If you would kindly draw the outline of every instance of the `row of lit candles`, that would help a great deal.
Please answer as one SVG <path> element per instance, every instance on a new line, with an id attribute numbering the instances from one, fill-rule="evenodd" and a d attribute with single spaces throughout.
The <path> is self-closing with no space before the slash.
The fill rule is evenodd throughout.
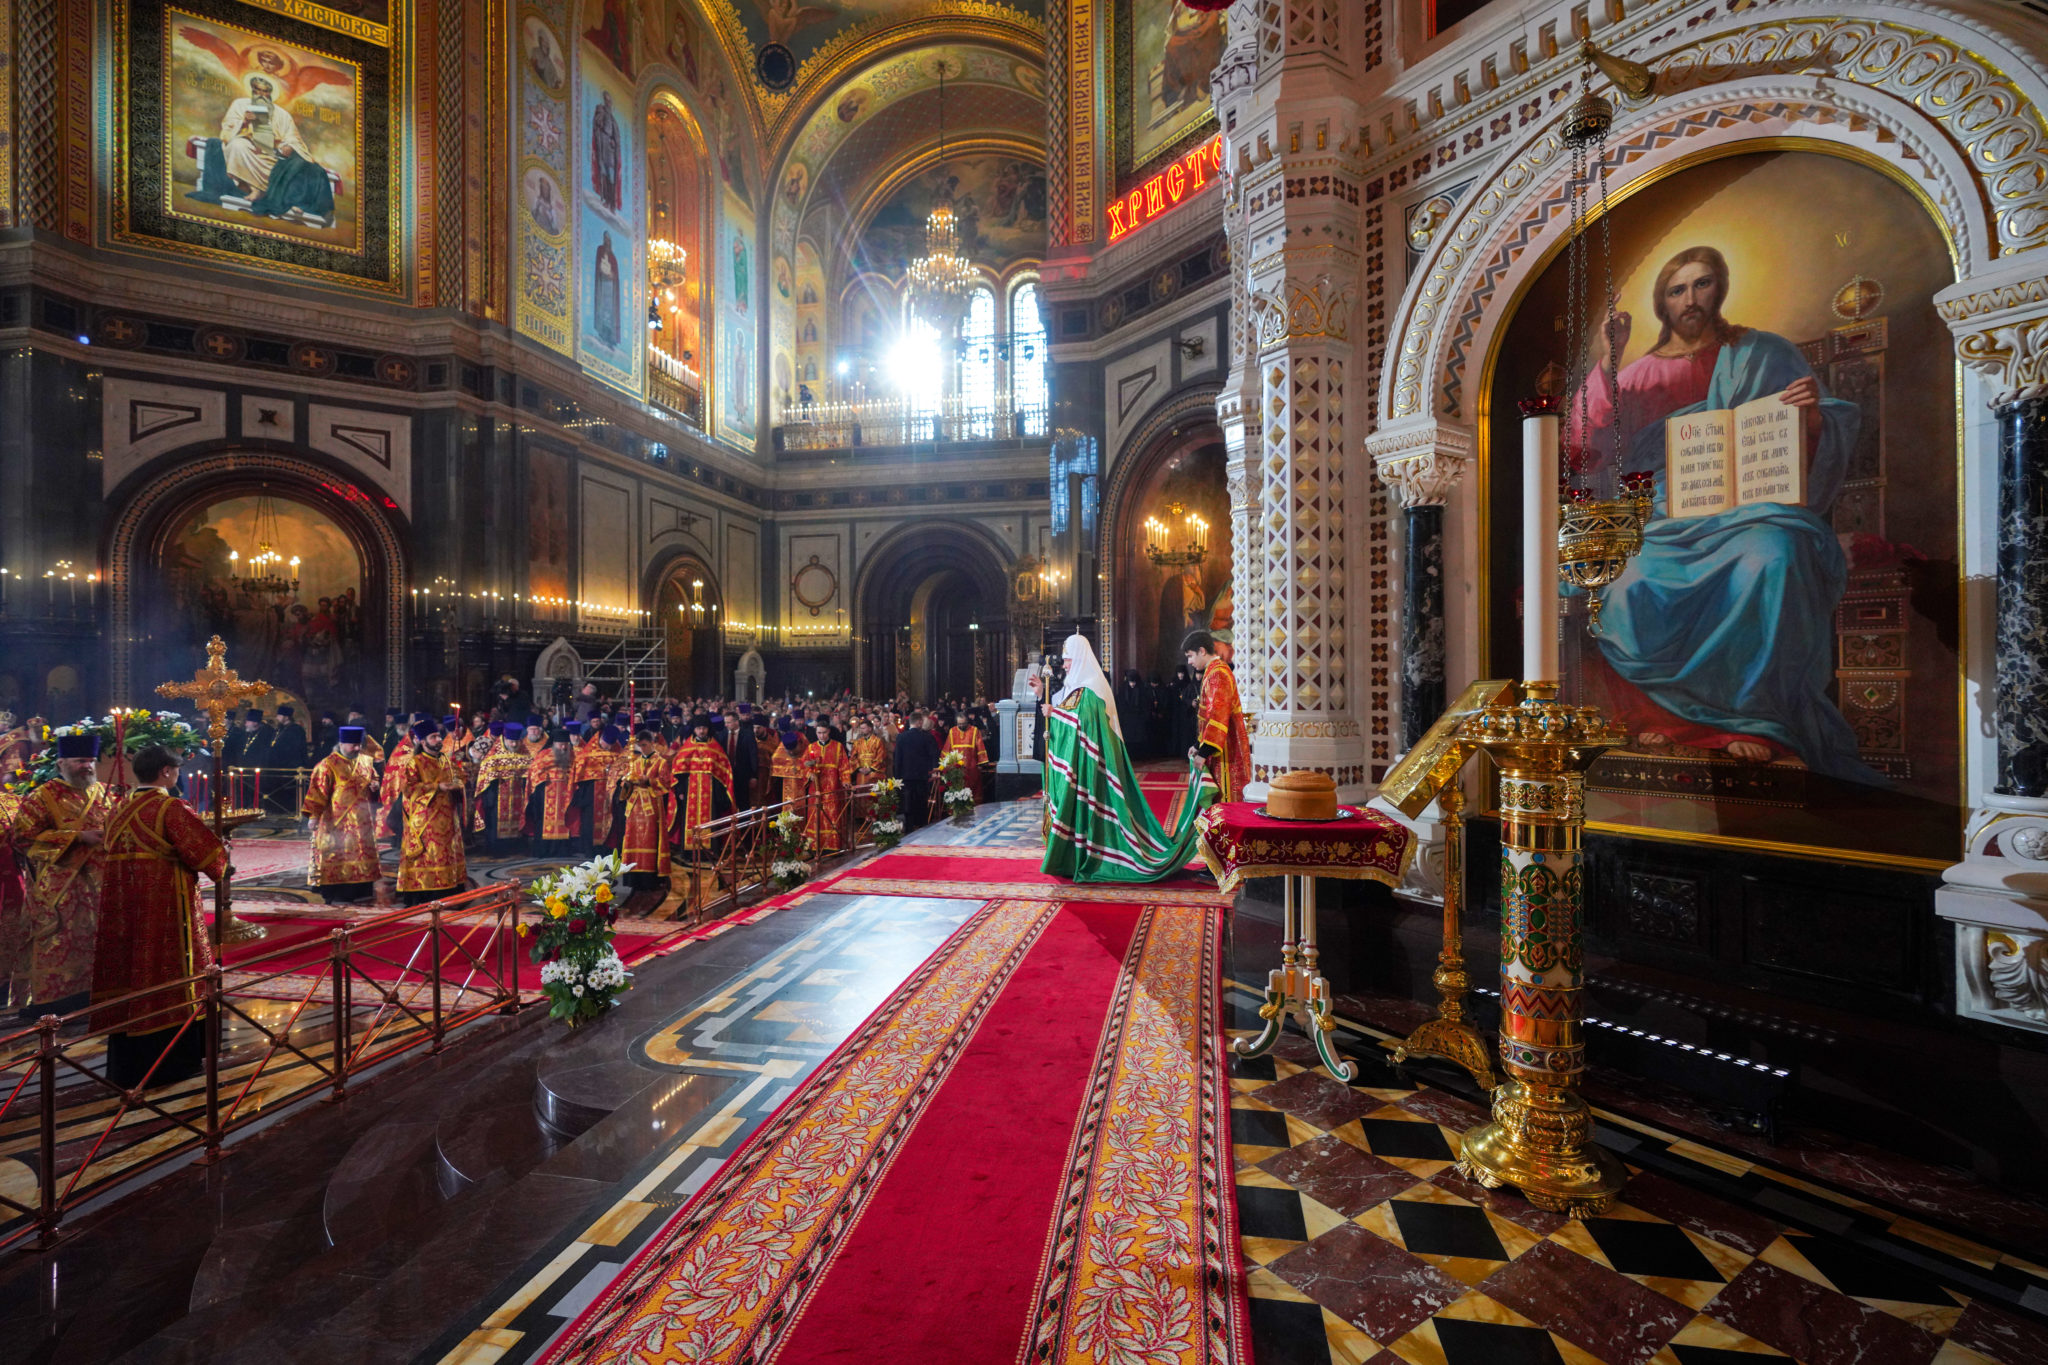
<path id="1" fill-rule="evenodd" d="M 1182 520 L 1188 543 L 1187 547 L 1205 551 L 1209 528 L 1208 522 L 1197 513 L 1188 512 Z M 1171 540 L 1172 530 L 1156 517 L 1148 517 L 1144 524 L 1147 535 L 1148 549 L 1167 551 L 1172 549 Z"/>

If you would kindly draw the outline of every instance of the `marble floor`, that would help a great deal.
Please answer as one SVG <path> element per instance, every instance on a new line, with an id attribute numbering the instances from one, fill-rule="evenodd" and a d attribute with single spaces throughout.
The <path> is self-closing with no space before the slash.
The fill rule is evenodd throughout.
<path id="1" fill-rule="evenodd" d="M 528 1362 L 849 1031 L 981 902 L 972 898 L 825 892 L 809 893 L 645 965 L 614 1015 L 571 1034 L 527 1011 L 338 1103 L 318 1105 L 83 1222 L 55 1251 L 0 1258 L 0 1362 L 414 1362 L 430 1365 Z M 1571 1224 L 1455 1176 L 1458 1135 L 1480 1116 L 1469 1081 L 1441 1067 L 1392 1068 L 1373 1021 L 1348 1017 L 1337 1035 L 1362 1072 L 1349 1086 L 1308 1065 L 1304 1041 L 1291 1033 L 1271 1057 L 1233 1063 L 1236 1188 L 1257 1365 L 1520 1365 L 1744 1365 L 1788 1357 L 1821 1365 L 2037 1365 L 2048 1360 L 2048 1277 L 2025 1238 L 1964 1228 L 1712 1136 L 1711 1123 L 1690 1124 L 1681 1097 L 1603 1111 L 1601 1138 L 1635 1169 L 1624 1203 L 1605 1218 Z M 1232 928 L 1227 995 L 1234 1029 L 1248 1029 L 1275 945 L 1272 927 L 1246 914 Z M 1037 803 L 984 807 L 971 827 L 922 831 L 918 841 L 1023 849 L 1037 839 Z M 1896 1166 L 1893 1179 L 1935 1188 L 1948 1175 Z"/>

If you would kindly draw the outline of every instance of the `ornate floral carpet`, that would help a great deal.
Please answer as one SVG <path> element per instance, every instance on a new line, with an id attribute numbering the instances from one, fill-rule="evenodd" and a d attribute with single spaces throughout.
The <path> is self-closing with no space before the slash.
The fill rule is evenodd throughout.
<path id="1" fill-rule="evenodd" d="M 1132 1361 L 1152 1365 L 1236 1365 L 1250 1360 L 1230 1179 L 1229 1094 L 1221 1042 L 1218 912 L 1212 906 L 1006 899 L 989 901 L 822 1065 L 560 1336 L 550 1362 L 910 1361 L 942 1363 Z"/>

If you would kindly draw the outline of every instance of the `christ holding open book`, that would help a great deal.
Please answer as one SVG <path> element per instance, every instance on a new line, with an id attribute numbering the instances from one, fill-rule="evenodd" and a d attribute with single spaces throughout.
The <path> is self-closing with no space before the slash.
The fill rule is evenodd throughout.
<path id="1" fill-rule="evenodd" d="M 1570 440 L 1596 465 L 1614 450 L 1614 425 L 1620 425 L 1620 473 L 1652 473 L 1657 501 L 1640 552 L 1606 593 L 1597 653 L 1588 657 L 1594 683 L 1640 749 L 1657 752 L 1682 744 L 1758 764 L 1793 755 L 1817 772 L 1856 781 L 1885 780 L 1859 759 L 1853 731 L 1828 695 L 1834 668 L 1833 614 L 1846 582 L 1847 561 L 1827 516 L 1842 489 L 1860 418 L 1856 405 L 1827 396 L 1800 349 L 1782 336 L 1730 323 L 1721 314 L 1730 289 L 1727 263 L 1716 248 L 1695 245 L 1674 255 L 1656 274 L 1651 307 L 1663 330 L 1651 350 L 1618 371 L 1619 412 L 1603 366 L 1597 366 L 1570 407 Z M 1744 422 L 1771 437 L 1779 478 L 1744 478 L 1737 447 Z M 1625 311 L 1612 320 L 1605 341 L 1616 355 L 1626 352 L 1633 321 Z M 1715 460 L 1723 456 L 1724 488 L 1712 487 Z"/>

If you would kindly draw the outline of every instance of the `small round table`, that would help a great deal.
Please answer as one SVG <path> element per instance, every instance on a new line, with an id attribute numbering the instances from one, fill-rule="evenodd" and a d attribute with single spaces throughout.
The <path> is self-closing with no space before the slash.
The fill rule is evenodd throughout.
<path id="1" fill-rule="evenodd" d="M 1249 1058 L 1263 1055 L 1278 1042 L 1290 1008 L 1299 1007 L 1304 1031 L 1310 1036 L 1325 1067 L 1340 1081 L 1352 1080 L 1357 1068 L 1335 1055 L 1329 1036 L 1335 1026 L 1329 984 L 1319 972 L 1315 878 L 1326 877 L 1399 884 L 1415 851 L 1412 831 L 1386 815 L 1358 807 L 1341 807 L 1338 819 L 1326 822 L 1277 819 L 1252 802 L 1217 803 L 1198 818 L 1199 852 L 1226 895 L 1248 877 L 1283 877 L 1282 965 L 1270 971 L 1265 1002 L 1259 1012 L 1264 1028 L 1254 1039 L 1233 1039 L 1232 1052 Z"/>

